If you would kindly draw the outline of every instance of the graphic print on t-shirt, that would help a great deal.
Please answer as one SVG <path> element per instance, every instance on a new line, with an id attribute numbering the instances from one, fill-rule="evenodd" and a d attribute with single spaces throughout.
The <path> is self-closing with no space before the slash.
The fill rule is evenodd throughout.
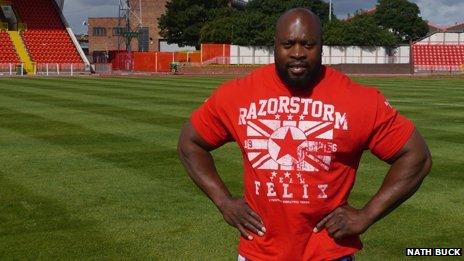
<path id="1" fill-rule="evenodd" d="M 240 108 L 239 115 L 239 125 L 243 125 L 246 129 L 246 138 L 243 145 L 250 163 L 254 169 L 268 172 L 269 182 L 263 185 L 267 190 L 267 196 L 275 200 L 286 199 L 308 199 L 308 186 L 305 179 L 305 173 L 317 173 L 321 171 L 330 171 L 332 156 L 337 150 L 337 144 L 333 143 L 334 129 L 348 130 L 348 120 L 346 114 L 337 112 L 333 105 L 306 98 L 281 96 L 276 98 L 262 99 L 257 102 L 252 102 L 247 108 Z M 319 190 L 318 198 L 326 198 L 327 184 L 318 184 L 315 188 Z M 256 194 L 260 193 L 261 183 L 256 180 Z M 301 191 L 298 197 L 291 191 Z M 281 195 L 276 195 L 280 189 Z M 290 201 L 295 203 L 300 201 Z"/>
<path id="2" fill-rule="evenodd" d="M 248 151 L 248 158 L 253 167 L 257 169 L 284 170 L 294 170 L 314 172 L 321 170 L 329 171 L 331 160 L 331 153 L 336 152 L 337 146 L 332 142 L 334 123 L 330 122 L 297 120 L 298 121 L 278 120 L 251 120 L 247 122 L 247 139 L 245 143 L 245 147 Z"/>

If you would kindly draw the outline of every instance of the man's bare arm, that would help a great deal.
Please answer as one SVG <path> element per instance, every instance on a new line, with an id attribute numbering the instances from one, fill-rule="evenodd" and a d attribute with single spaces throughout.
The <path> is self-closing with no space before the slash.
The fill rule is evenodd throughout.
<path id="1" fill-rule="evenodd" d="M 213 158 L 210 151 L 217 148 L 210 145 L 201 138 L 189 122 L 182 129 L 178 144 L 178 151 L 179 157 L 191 178 L 204 193 L 209 197 L 222 213 L 226 221 L 232 226 L 236 227 L 245 238 L 252 240 L 253 238 L 250 231 L 260 236 L 264 235 L 265 229 L 260 217 L 250 208 L 242 198 L 236 199 L 232 198 L 231 194 L 219 175 L 215 166 Z"/>
<path id="2" fill-rule="evenodd" d="M 389 213 L 415 193 L 425 177 L 429 172 L 432 164 L 431 155 L 425 142 L 420 133 L 416 130 L 402 149 L 388 161 L 391 165 L 379 190 L 362 209 L 358 210 L 347 205 L 339 207 L 318 223 L 314 229 L 315 233 L 325 227 L 331 236 L 338 239 L 351 235 L 361 234 L 367 230 L 371 225 Z"/>

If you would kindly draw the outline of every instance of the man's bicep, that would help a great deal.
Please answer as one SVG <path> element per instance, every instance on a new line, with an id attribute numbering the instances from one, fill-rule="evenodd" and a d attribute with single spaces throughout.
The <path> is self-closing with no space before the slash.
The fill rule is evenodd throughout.
<path id="1" fill-rule="evenodd" d="M 186 144 L 190 143 L 200 147 L 201 148 L 207 151 L 211 151 L 221 146 L 219 145 L 213 145 L 207 142 L 196 130 L 192 124 L 189 120 L 183 127 L 181 133 L 179 141 L 179 144 Z"/>
<path id="2" fill-rule="evenodd" d="M 407 142 L 415 130 L 414 123 L 399 113 L 396 109 L 392 107 L 382 94 L 378 91 L 377 96 L 376 115 L 368 141 L 368 147 L 371 152 L 380 159 L 388 162 L 393 157 L 399 153 Z"/>
<path id="3" fill-rule="evenodd" d="M 190 118 L 190 122 L 191 126 L 202 139 L 204 141 L 213 147 L 216 148 L 233 139 L 230 130 L 231 127 L 228 120 L 229 118 L 229 112 L 223 108 L 226 102 L 223 94 L 221 94 L 221 88 L 219 88 L 198 108 L 193 112 Z"/>
<path id="4" fill-rule="evenodd" d="M 430 157 L 430 153 L 427 145 L 424 139 L 420 133 L 416 128 L 413 133 L 412 133 L 410 137 L 401 149 L 391 157 L 385 161 L 390 164 L 391 164 L 397 160 L 399 158 L 407 153 L 411 153 L 415 156 L 419 158 L 425 158 L 423 159 Z"/>

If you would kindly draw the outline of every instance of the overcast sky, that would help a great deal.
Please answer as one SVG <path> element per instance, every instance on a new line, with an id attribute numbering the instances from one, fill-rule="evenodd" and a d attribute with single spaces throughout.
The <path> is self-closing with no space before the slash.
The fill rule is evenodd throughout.
<path id="1" fill-rule="evenodd" d="M 118 6 L 119 0 L 65 0 L 64 10 L 64 14 L 68 22 L 76 34 L 86 33 L 87 29 L 82 23 L 89 17 L 105 17 L 118 16 Z M 423 18 L 435 24 L 443 26 L 449 25 L 453 25 L 457 22 L 464 22 L 464 0 L 410 0 L 419 6 Z M 375 6 L 378 0 L 332 0 L 334 7 L 335 14 L 340 18 L 345 18 L 348 13 L 352 13 L 359 9 L 369 9 Z M 327 2 L 330 0 L 324 0 Z"/>

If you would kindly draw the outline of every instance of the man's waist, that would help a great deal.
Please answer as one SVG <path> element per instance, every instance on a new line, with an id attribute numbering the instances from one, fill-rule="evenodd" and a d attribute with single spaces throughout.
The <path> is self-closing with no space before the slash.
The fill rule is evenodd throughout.
<path id="1" fill-rule="evenodd" d="M 351 255 L 362 248 L 361 243 L 358 236 L 347 238 L 344 240 L 337 242 L 328 235 L 325 231 L 316 234 L 311 231 L 296 233 L 278 234 L 268 233 L 263 237 L 255 238 L 251 241 L 241 238 L 239 245 L 239 254 L 246 258 L 254 261 L 259 260 L 311 260 L 328 259 L 333 260 L 347 255 Z"/>

